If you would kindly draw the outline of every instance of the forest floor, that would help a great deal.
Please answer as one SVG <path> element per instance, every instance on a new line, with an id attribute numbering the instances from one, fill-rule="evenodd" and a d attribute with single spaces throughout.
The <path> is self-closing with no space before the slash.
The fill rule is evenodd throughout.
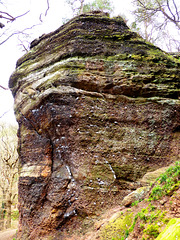
<path id="1" fill-rule="evenodd" d="M 13 236 L 15 239 L 17 229 L 6 229 L 8 230 L 0 231 L 0 240 L 13 240 Z"/>

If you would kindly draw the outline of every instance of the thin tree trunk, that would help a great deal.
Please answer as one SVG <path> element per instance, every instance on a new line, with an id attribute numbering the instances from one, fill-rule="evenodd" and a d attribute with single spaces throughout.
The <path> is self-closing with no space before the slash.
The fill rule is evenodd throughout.
<path id="1" fill-rule="evenodd" d="M 80 14 L 84 13 L 83 12 L 84 4 L 84 0 L 81 0 L 80 3 L 81 4 L 80 7 Z"/>
<path id="2" fill-rule="evenodd" d="M 11 194 L 10 192 L 7 196 L 6 211 L 7 222 L 6 223 L 6 228 L 10 228 L 11 226 L 11 204 L 12 206 L 11 201 Z"/>
<path id="3" fill-rule="evenodd" d="M 2 199 L 1 209 L 0 214 L 0 230 L 3 230 L 5 226 L 4 221 L 5 223 L 4 219 L 5 221 L 6 206 L 6 195 L 4 190 L 2 190 L 3 194 Z"/>
<path id="4" fill-rule="evenodd" d="M 4 204 L 5 206 L 4 201 L 2 201 L 2 203 L 0 213 L 0 230 L 3 230 L 4 228 L 4 217 L 5 213 Z"/>

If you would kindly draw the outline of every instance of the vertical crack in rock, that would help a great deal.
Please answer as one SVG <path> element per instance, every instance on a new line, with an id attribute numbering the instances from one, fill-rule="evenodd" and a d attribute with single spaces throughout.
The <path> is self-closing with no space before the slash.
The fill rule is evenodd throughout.
<path id="1" fill-rule="evenodd" d="M 72 175 L 70 168 L 67 164 L 66 167 L 66 168 L 69 174 L 69 176 L 71 180 L 72 184 L 73 182 L 74 184 L 75 180 Z"/>
<path id="2" fill-rule="evenodd" d="M 36 128 L 36 123 L 34 122 L 23 114 L 20 110 L 19 112 L 20 116 L 24 119 L 23 120 L 28 122 L 28 123 L 31 127 L 37 134 L 38 135 L 40 136 L 40 134 Z"/>
<path id="3" fill-rule="evenodd" d="M 36 240 L 49 238 L 58 239 L 67 239 L 67 236 L 76 231 L 79 238 L 89 229 L 104 211 L 121 204 L 123 197 L 141 185 L 141 178 L 148 172 L 167 165 L 179 159 L 180 145 L 179 139 L 180 117 L 180 79 L 179 58 L 174 58 L 157 47 L 145 42 L 140 36 L 129 29 L 121 17 L 111 18 L 102 13 L 95 14 L 88 13 L 76 17 L 52 33 L 46 34 L 32 42 L 30 51 L 19 59 L 17 63 L 17 68 L 10 78 L 9 85 L 15 99 L 14 107 L 19 127 L 18 133 L 19 139 L 19 156 L 21 168 L 21 173 L 19 181 L 19 207 L 20 219 L 18 235 L 21 240 Z"/>
<path id="4" fill-rule="evenodd" d="M 106 163 L 109 167 L 113 175 L 114 179 L 116 179 L 116 175 L 115 172 L 112 167 L 110 163 L 106 160 L 105 163 L 106 161 Z"/>
<path id="5" fill-rule="evenodd" d="M 54 160 L 53 162 L 54 154 L 53 155 L 54 149 L 53 142 L 50 138 L 49 141 L 50 139 L 51 153 L 51 162 L 52 160 L 51 169 L 51 175 L 53 173 L 54 169 L 53 170 L 53 166 Z"/>

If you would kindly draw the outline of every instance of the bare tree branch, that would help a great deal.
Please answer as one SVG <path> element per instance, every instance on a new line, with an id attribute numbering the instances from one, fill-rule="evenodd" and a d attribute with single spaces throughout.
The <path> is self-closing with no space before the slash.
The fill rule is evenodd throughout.
<path id="1" fill-rule="evenodd" d="M 3 87 L 1 84 L 0 87 L 1 88 L 4 90 L 9 90 L 9 88 Z"/>
<path id="2" fill-rule="evenodd" d="M 0 45 L 4 44 L 5 42 L 9 40 L 12 36 L 17 35 L 21 35 L 19 34 L 26 35 L 28 34 L 24 32 L 30 30 L 39 25 L 41 24 L 36 24 L 32 26 L 28 28 L 26 28 L 20 31 L 15 32 L 9 35 L 6 39 L 1 42 L 0 41 Z"/>
<path id="3" fill-rule="evenodd" d="M 169 0 L 165 1 L 167 2 L 167 6 L 169 11 L 173 17 L 173 18 L 175 22 L 175 15 L 173 13 L 169 4 Z"/>
<path id="4" fill-rule="evenodd" d="M 12 36 L 19 34 L 19 32 L 15 32 L 15 33 L 10 34 L 6 39 L 1 42 L 0 41 L 0 45 L 4 44 L 5 42 L 9 40 Z"/>
<path id="5" fill-rule="evenodd" d="M 44 14 L 42 12 L 39 17 L 40 22 L 43 22 L 42 17 L 44 15 L 46 17 L 50 8 L 49 0 L 45 0 L 47 1 L 47 8 Z"/>
<path id="6" fill-rule="evenodd" d="M 30 10 L 22 14 L 15 17 L 15 19 L 19 18 L 24 16 L 30 12 Z"/>
<path id="7" fill-rule="evenodd" d="M 14 107 L 11 107 L 11 108 L 4 112 L 0 117 L 1 118 L 6 115 L 9 111 L 12 111 L 10 110 Z"/>
<path id="8" fill-rule="evenodd" d="M 23 48 L 23 51 L 28 52 L 29 48 L 30 47 L 26 47 L 25 42 L 26 41 L 21 40 L 18 36 L 18 41 L 20 42 L 19 46 Z M 29 44 L 28 43 L 28 45 L 29 45 Z"/>
<path id="9" fill-rule="evenodd" d="M 6 12 L 2 11 L 0 11 L 0 18 L 6 19 L 7 20 L 14 21 L 15 19 L 13 16 Z"/>
<path id="10" fill-rule="evenodd" d="M 47 8 L 45 14 L 46 17 L 47 15 L 47 14 L 50 8 L 49 0 L 47 0 Z"/>
<path id="11" fill-rule="evenodd" d="M 26 14 L 30 12 L 31 11 L 28 11 L 22 14 L 15 17 L 14 17 L 7 12 L 1 11 L 0 12 L 0 18 L 2 18 L 8 20 L 12 22 L 18 18 L 25 16 Z"/>
<path id="12" fill-rule="evenodd" d="M 162 13 L 166 18 L 176 25 L 176 26 L 180 31 L 179 17 L 179 13 L 177 7 L 177 6 L 174 0 L 172 0 L 174 6 L 176 10 L 176 14 L 173 13 L 172 8 L 170 5 L 170 0 L 166 0 L 166 5 L 164 5 L 158 0 L 155 1 L 157 5 L 154 5 L 154 7 L 149 7 L 145 1 L 145 3 L 141 0 L 137 0 L 138 4 L 139 3 L 141 10 L 140 8 L 140 12 L 144 10 L 145 11 L 150 13 L 147 14 L 153 14 L 153 15 L 157 13 L 158 12 Z M 165 11 L 166 6 L 169 11 L 170 14 L 168 14 L 166 10 Z"/>
<path id="13" fill-rule="evenodd" d="M 173 2 L 174 7 L 175 7 L 177 18 L 178 22 L 180 19 L 180 17 L 177 6 L 174 0 L 172 0 Z M 167 0 L 168 2 L 170 1 L 168 0 Z"/>

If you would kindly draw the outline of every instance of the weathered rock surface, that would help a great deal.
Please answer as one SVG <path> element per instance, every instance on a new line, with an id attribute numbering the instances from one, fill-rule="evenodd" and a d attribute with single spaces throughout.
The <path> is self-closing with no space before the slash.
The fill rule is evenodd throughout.
<path id="1" fill-rule="evenodd" d="M 16 71 L 12 74 L 9 84 L 15 99 L 15 111 L 17 120 L 19 124 L 19 152 L 21 167 L 21 173 L 19 181 L 19 202 L 20 220 L 19 235 L 21 239 L 43 239 L 47 236 L 53 236 L 57 239 L 68 239 L 67 232 L 70 236 L 73 230 L 82 233 L 92 224 L 93 220 L 106 209 L 120 204 L 123 197 L 141 185 L 139 181 L 147 171 L 154 171 L 160 167 L 164 167 L 179 159 L 180 147 L 180 99 L 179 101 L 180 77 L 179 60 L 167 54 L 156 47 L 144 41 L 137 33 L 131 32 L 121 18 L 110 18 L 106 15 L 89 13 L 73 19 L 52 33 L 43 36 L 32 42 L 31 49 L 28 53 L 18 60 Z"/>
<path id="2" fill-rule="evenodd" d="M 166 167 L 160 168 L 152 172 L 147 172 L 140 181 L 143 186 L 148 186 L 154 183 L 159 176 L 160 178 L 160 175 L 164 173 L 169 167 L 170 166 Z"/>
<path id="3" fill-rule="evenodd" d="M 137 189 L 129 194 L 123 199 L 122 204 L 125 206 L 130 206 L 131 204 L 136 202 L 137 201 L 143 200 L 147 194 L 150 189 L 150 187 L 141 187 Z"/>

